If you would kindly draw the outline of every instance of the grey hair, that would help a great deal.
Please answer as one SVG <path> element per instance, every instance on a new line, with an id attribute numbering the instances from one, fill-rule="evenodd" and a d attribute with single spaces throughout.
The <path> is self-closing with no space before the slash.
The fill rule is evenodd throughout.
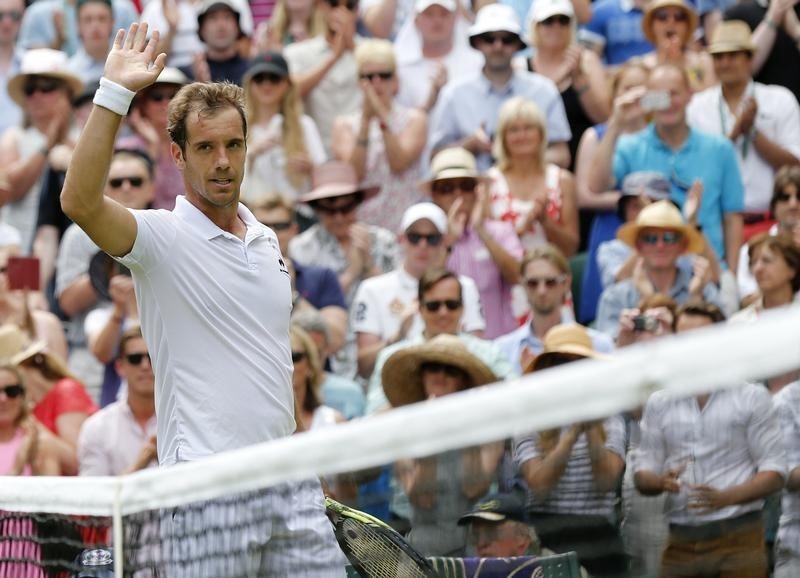
<path id="1" fill-rule="evenodd" d="M 322 315 L 317 310 L 304 310 L 292 315 L 292 322 L 299 326 L 308 333 L 317 333 L 323 335 L 326 343 L 329 343 L 329 333 L 327 325 Z"/>

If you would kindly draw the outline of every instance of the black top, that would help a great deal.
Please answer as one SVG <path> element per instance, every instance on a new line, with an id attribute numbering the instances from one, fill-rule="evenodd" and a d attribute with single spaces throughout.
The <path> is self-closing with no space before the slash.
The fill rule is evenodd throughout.
<path id="1" fill-rule="evenodd" d="M 243 77 L 250 65 L 250 61 L 241 57 L 238 54 L 230 59 L 219 61 L 210 60 L 206 57 L 210 72 L 212 82 L 217 82 L 228 81 L 241 86 Z M 192 66 L 186 66 L 179 69 L 186 74 L 189 79 L 194 80 L 194 76 Z"/>

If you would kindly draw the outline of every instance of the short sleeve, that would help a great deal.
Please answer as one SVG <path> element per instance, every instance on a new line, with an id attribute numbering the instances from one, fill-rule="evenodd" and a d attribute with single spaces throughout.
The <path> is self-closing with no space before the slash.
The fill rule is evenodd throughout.
<path id="1" fill-rule="evenodd" d="M 353 331 L 357 333 L 364 333 L 383 337 L 384 333 L 381 328 L 380 317 L 378 313 L 380 300 L 373 289 L 374 285 L 369 279 L 360 284 L 356 292 L 352 307 L 351 322 Z"/>
<path id="2" fill-rule="evenodd" d="M 81 383 L 73 379 L 67 378 L 58 381 L 55 385 L 55 418 L 66 413 L 85 413 L 90 415 L 97 411 L 97 407 L 90 397 Z"/>
<path id="3" fill-rule="evenodd" d="M 459 279 L 461 284 L 464 307 L 464 316 L 462 322 L 462 330 L 465 332 L 485 331 L 486 324 L 478 290 L 474 281 L 470 277 L 460 276 Z"/>
<path id="4" fill-rule="evenodd" d="M 132 249 L 128 254 L 117 258 L 119 262 L 133 270 L 145 272 L 151 270 L 167 255 L 176 237 L 176 230 L 174 221 L 177 217 L 171 212 L 164 210 L 130 210 L 137 222 L 137 235 Z"/>
<path id="5" fill-rule="evenodd" d="M 439 102 L 435 109 L 430 124 L 430 133 L 429 145 L 432 150 L 448 145 L 458 140 L 462 135 L 458 134 L 457 122 L 455 114 L 456 107 L 452 105 L 454 98 L 454 92 L 455 86 L 451 84 L 446 86 L 439 99 Z"/>
<path id="6" fill-rule="evenodd" d="M 305 140 L 305 144 L 308 155 L 312 163 L 316 165 L 322 164 L 326 161 L 327 157 L 319 131 L 313 119 L 305 114 L 301 119 Z"/>
<path id="7" fill-rule="evenodd" d="M 320 280 L 317 294 L 314 298 L 312 304 L 318 309 L 330 306 L 337 306 L 347 309 L 346 300 L 337 276 L 334 271 L 326 267 L 321 268 Z"/>
<path id="8" fill-rule="evenodd" d="M 722 193 L 721 200 L 722 212 L 726 214 L 740 212 L 744 210 L 744 188 L 741 174 L 733 146 L 729 141 L 723 140 L 721 144 L 722 148 L 720 155 L 723 167 L 723 183 L 721 189 Z"/>

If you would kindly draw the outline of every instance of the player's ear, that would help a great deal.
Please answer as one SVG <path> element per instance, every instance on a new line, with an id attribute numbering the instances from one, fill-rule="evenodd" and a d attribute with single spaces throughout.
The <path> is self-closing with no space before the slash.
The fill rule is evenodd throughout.
<path id="1" fill-rule="evenodd" d="M 183 152 L 180 146 L 172 141 L 171 146 L 171 154 L 174 162 L 179 170 L 182 170 L 185 166 L 185 162 Z"/>

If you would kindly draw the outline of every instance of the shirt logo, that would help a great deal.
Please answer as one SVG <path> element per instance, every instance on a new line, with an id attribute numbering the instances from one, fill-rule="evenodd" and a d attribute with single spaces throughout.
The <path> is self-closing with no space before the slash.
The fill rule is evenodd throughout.
<path id="1" fill-rule="evenodd" d="M 289 272 L 285 262 L 282 257 L 278 256 L 278 263 L 280 271 L 284 273 L 288 276 Z"/>

